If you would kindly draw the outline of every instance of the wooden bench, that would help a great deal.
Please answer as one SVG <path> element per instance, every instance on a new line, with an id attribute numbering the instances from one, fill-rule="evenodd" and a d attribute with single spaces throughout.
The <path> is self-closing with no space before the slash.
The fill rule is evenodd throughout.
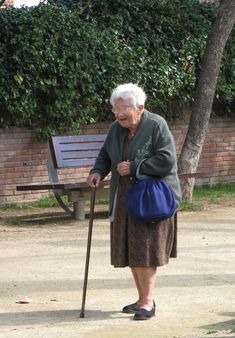
<path id="1" fill-rule="evenodd" d="M 58 169 L 92 167 L 99 152 L 104 142 L 106 135 L 101 134 L 99 135 L 62 136 L 52 137 L 49 142 L 48 157 L 47 166 L 48 170 L 49 182 L 47 183 L 17 185 L 17 191 L 48 190 L 52 190 L 56 199 L 61 207 L 68 213 L 72 215 L 76 219 L 81 220 L 85 220 L 85 202 L 90 194 L 90 188 L 85 180 L 77 182 L 72 181 L 70 182 L 59 182 Z M 97 189 L 97 198 L 107 198 L 108 194 L 107 192 L 109 187 L 109 180 L 103 180 L 101 186 L 105 189 Z M 73 211 L 63 202 L 62 196 L 67 195 L 70 202 L 73 202 Z"/>
<path id="2" fill-rule="evenodd" d="M 92 167 L 94 164 L 100 149 L 105 141 L 106 135 L 101 134 L 99 135 L 62 136 L 52 137 L 49 142 L 48 157 L 47 165 L 48 169 L 49 182 L 47 183 L 19 185 L 16 186 L 17 191 L 42 190 L 52 190 L 58 203 L 66 212 L 70 214 L 76 219 L 81 220 L 85 220 L 85 202 L 90 196 L 90 188 L 85 180 L 78 182 L 59 182 L 58 169 Z M 107 198 L 109 185 L 109 180 L 103 180 L 100 185 L 105 189 L 97 189 L 97 198 Z M 199 177 L 203 176 L 205 174 L 197 173 L 179 173 L 179 179 L 185 179 Z M 73 202 L 73 210 L 70 209 L 63 201 L 61 197 L 67 195 L 70 202 Z M 177 224 L 177 212 L 175 215 L 175 221 Z"/>

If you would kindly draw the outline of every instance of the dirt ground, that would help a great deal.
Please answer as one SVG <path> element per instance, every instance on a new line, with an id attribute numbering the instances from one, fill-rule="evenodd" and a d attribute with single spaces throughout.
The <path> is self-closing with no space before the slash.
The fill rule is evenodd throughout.
<path id="1" fill-rule="evenodd" d="M 129 269 L 115 269 L 110 265 L 109 238 L 109 220 L 97 218 L 94 222 L 85 318 L 80 320 L 80 314 L 87 238 L 88 222 L 75 221 L 65 215 L 58 209 L 38 209 L 15 211 L 2 211 L 0 217 L 0 242 L 1 248 L 0 263 L 0 337 L 41 338 L 128 338 L 135 337 L 178 338 L 235 337 L 235 203 L 230 201 L 230 206 L 212 206 L 200 212 L 179 212 L 178 258 L 171 260 L 169 265 L 159 268 L 155 296 L 158 309 L 155 317 L 148 321 L 140 322 L 132 320 L 132 315 L 120 313 L 123 306 L 136 300 L 136 293 Z M 29 302 L 22 305 L 22 301 Z"/>

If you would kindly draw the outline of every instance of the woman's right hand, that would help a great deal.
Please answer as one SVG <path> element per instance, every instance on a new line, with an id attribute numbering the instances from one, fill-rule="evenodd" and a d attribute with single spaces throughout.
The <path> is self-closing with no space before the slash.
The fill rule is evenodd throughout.
<path id="1" fill-rule="evenodd" d="M 98 173 L 92 173 L 94 174 L 90 174 L 87 178 L 87 182 L 90 187 L 94 187 L 94 186 L 98 187 L 101 180 L 101 175 Z"/>

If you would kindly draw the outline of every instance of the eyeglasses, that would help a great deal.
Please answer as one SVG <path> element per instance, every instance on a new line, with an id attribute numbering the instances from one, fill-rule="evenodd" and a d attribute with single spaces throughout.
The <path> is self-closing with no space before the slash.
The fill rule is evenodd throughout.
<path id="1" fill-rule="evenodd" d="M 124 112 L 128 112 L 136 108 L 132 106 L 127 106 L 125 107 L 116 107 L 112 109 L 112 112 L 115 113 Z"/>

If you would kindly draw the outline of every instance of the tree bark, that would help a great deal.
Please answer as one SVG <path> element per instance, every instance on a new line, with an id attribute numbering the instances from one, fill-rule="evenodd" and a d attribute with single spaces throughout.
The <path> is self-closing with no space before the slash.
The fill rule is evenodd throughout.
<path id="1" fill-rule="evenodd" d="M 196 172 L 197 167 L 201 153 L 208 126 L 213 102 L 223 53 L 227 40 L 231 32 L 235 22 L 235 0 L 221 0 L 217 17 L 216 18 L 211 30 L 208 35 L 206 46 L 203 58 L 201 71 L 199 77 L 192 106 L 192 110 L 188 130 L 178 162 L 179 172 L 183 172 L 187 173 Z M 192 195 L 195 179 L 188 179 L 181 182 L 181 185 L 183 200 L 192 200 Z"/>

